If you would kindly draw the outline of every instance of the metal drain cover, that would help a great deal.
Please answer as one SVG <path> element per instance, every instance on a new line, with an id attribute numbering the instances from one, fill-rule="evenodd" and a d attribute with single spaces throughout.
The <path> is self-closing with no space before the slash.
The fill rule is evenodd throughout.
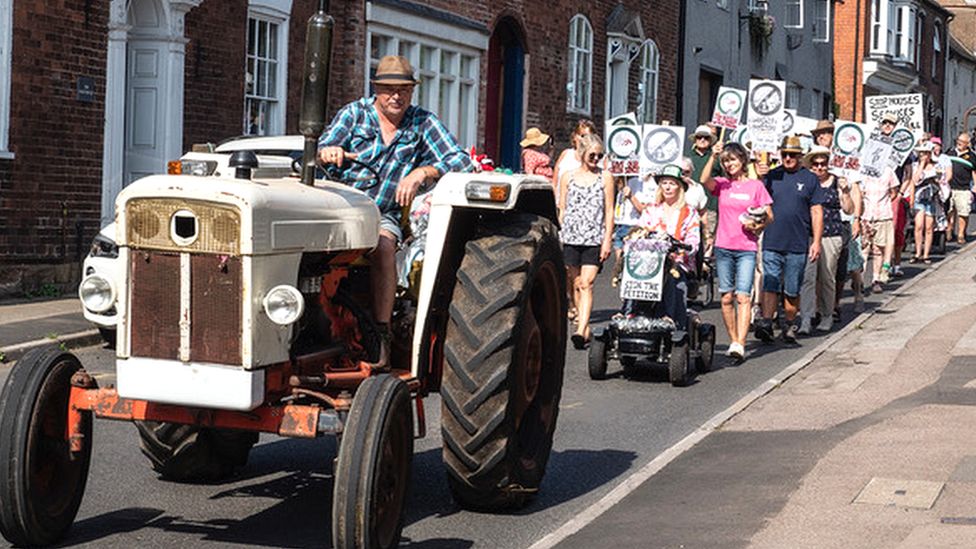
<path id="1" fill-rule="evenodd" d="M 853 503 L 869 504 L 922 509 L 930 509 L 938 498 L 944 486 L 942 482 L 890 479 L 876 477 L 871 479 L 854 500 Z"/>

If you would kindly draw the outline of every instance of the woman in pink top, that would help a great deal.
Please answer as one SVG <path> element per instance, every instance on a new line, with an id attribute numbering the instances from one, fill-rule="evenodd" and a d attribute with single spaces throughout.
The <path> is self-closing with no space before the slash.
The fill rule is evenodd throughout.
<path id="1" fill-rule="evenodd" d="M 523 148 L 521 156 L 522 160 L 522 172 L 531 175 L 539 175 L 551 179 L 553 176 L 552 157 L 548 153 L 552 148 L 552 142 L 550 136 L 544 133 L 538 128 L 534 127 L 528 129 L 524 138 L 519 144 Z"/>
<path id="2" fill-rule="evenodd" d="M 723 319 L 731 341 L 727 354 L 740 362 L 745 356 L 745 339 L 749 329 L 751 312 L 751 295 L 760 232 L 773 220 L 772 199 L 762 182 L 756 179 L 750 179 L 746 170 L 749 155 L 739 143 L 717 144 L 703 170 L 703 185 L 718 198 L 718 221 L 715 242 L 715 257 L 719 291 L 721 297 Z M 727 177 L 712 177 L 712 167 L 715 159 L 719 157 Z"/>

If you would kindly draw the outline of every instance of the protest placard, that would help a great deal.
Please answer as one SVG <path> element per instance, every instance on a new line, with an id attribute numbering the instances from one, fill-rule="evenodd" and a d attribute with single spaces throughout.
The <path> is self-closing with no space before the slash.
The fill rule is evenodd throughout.
<path id="1" fill-rule="evenodd" d="M 783 122 L 783 115 L 785 92 L 785 82 L 779 81 L 752 79 L 750 83 L 747 104 L 747 125 L 752 138 L 752 152 L 774 152 L 778 149 Z"/>
<path id="2" fill-rule="evenodd" d="M 728 87 L 722 86 L 719 90 L 713 115 L 712 124 L 717 127 L 730 130 L 734 130 L 738 127 L 745 104 L 746 100 L 746 91 Z"/>
<path id="3" fill-rule="evenodd" d="M 605 130 L 608 158 L 608 167 L 612 175 L 628 176 L 633 175 L 639 175 L 640 171 L 639 162 L 642 127 L 636 123 L 636 118 L 631 112 L 606 121 Z"/>
<path id="4" fill-rule="evenodd" d="M 880 177 L 885 168 L 889 166 L 892 154 L 891 135 L 882 135 L 879 130 L 875 129 L 869 135 L 864 145 L 860 154 L 860 173 L 865 176 L 870 177 Z"/>
<path id="5" fill-rule="evenodd" d="M 918 136 L 924 129 L 924 102 L 921 94 L 901 94 L 899 95 L 883 95 L 869 96 L 865 98 L 866 123 L 873 127 L 879 127 L 882 116 L 886 113 L 894 113 L 898 118 L 898 125 L 909 129 Z"/>
<path id="6" fill-rule="evenodd" d="M 640 157 L 640 172 L 656 174 L 666 165 L 680 163 L 685 135 L 685 128 L 680 126 L 670 126 L 644 125 L 641 142 L 642 153 Z"/>
<path id="7" fill-rule="evenodd" d="M 830 169 L 831 173 L 853 180 L 860 180 L 860 156 L 870 134 L 870 129 L 868 125 L 848 121 L 836 120 L 830 160 Z"/>
<path id="8" fill-rule="evenodd" d="M 795 134 L 795 122 L 797 117 L 797 113 L 796 109 L 783 109 L 783 118 L 781 130 L 781 137 Z"/>
<path id="9" fill-rule="evenodd" d="M 891 139 L 892 153 L 890 157 L 890 167 L 895 170 L 904 163 L 915 147 L 918 140 L 918 135 L 907 128 L 903 127 L 897 127 L 891 134 Z"/>

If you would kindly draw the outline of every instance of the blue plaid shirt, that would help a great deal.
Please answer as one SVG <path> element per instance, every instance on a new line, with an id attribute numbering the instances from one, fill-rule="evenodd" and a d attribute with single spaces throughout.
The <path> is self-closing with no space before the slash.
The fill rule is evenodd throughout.
<path id="1" fill-rule="evenodd" d="M 319 148 L 327 146 L 341 146 L 346 152 L 357 153 L 359 161 L 370 166 L 378 172 L 381 180 L 379 184 L 365 191 L 374 198 L 382 213 L 399 212 L 395 194 L 398 183 L 416 168 L 429 165 L 437 169 L 441 175 L 454 171 L 471 171 L 475 168 L 469 156 L 457 143 L 455 139 L 434 114 L 414 105 L 409 106 L 390 145 L 384 145 L 378 116 L 373 105 L 374 97 L 368 97 L 348 104 L 341 109 L 318 141 Z M 356 186 L 366 187 L 374 183 L 369 171 L 359 166 L 346 163 L 341 176 L 344 181 L 363 181 Z"/>

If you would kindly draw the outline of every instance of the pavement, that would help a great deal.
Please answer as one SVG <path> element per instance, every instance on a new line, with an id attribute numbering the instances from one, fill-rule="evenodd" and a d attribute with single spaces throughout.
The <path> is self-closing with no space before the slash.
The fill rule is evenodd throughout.
<path id="1" fill-rule="evenodd" d="M 976 244 L 972 243 L 892 292 L 882 307 L 861 316 L 808 354 L 726 416 L 712 421 L 713 425 L 628 488 L 580 515 L 588 517 L 537 545 L 558 547 L 821 548 L 976 548 Z"/>
<path id="2" fill-rule="evenodd" d="M 84 318 L 78 297 L 51 300 L 36 300 L 0 303 L 0 363 L 14 361 L 31 349 L 50 344 L 62 345 L 66 348 L 75 348 L 97 344 L 102 341 L 99 333 L 93 324 Z"/>

